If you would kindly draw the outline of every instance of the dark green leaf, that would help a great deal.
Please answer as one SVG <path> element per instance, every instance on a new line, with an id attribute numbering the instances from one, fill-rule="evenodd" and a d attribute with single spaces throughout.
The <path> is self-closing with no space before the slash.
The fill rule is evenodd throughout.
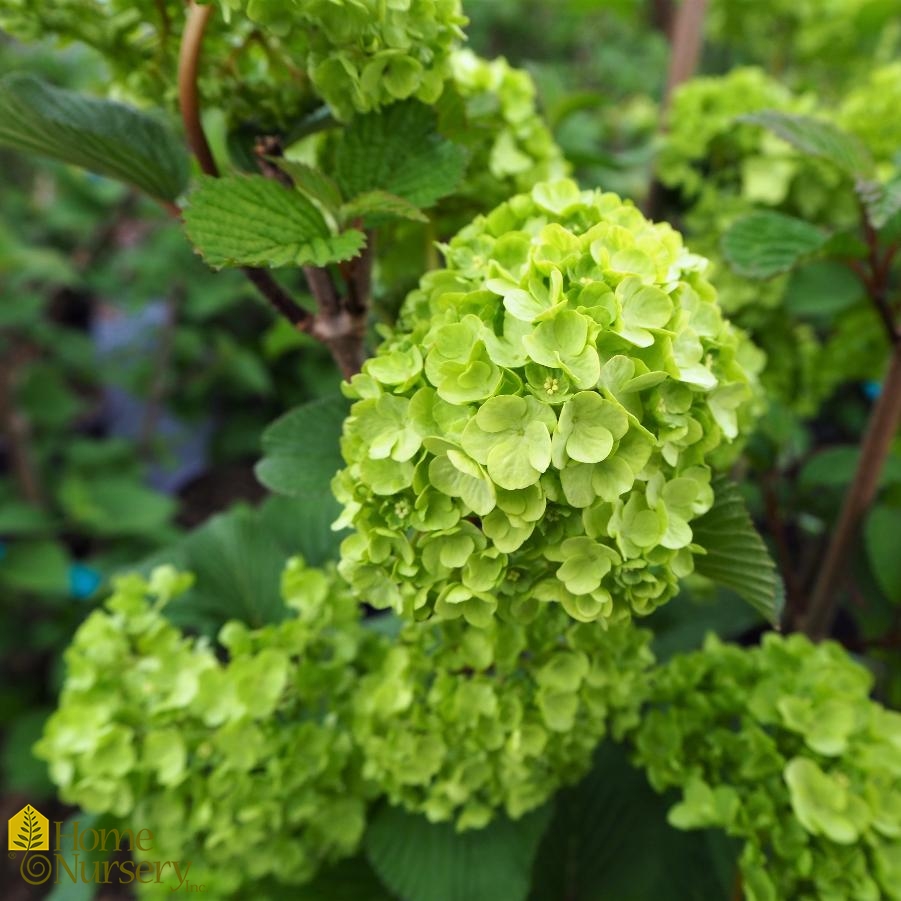
<path id="1" fill-rule="evenodd" d="M 121 823 L 109 814 L 94 814 L 78 811 L 67 819 L 61 828 L 61 835 L 72 835 L 74 822 L 77 821 L 80 834 L 92 829 L 99 831 L 104 830 L 132 828 L 136 831 L 140 828 L 129 823 Z M 62 878 L 52 889 L 47 896 L 47 901 L 92 901 L 98 892 L 96 883 Z M 87 873 L 91 873 L 95 862 L 102 863 L 113 855 L 108 851 L 100 850 L 86 851 L 81 849 L 73 850 L 71 841 L 62 843 L 60 854 L 65 860 L 70 871 L 74 873 L 82 864 Z M 62 863 L 59 868 L 64 872 Z"/>
<path id="2" fill-rule="evenodd" d="M 109 536 L 153 536 L 166 529 L 176 509 L 176 503 L 172 498 L 127 477 L 98 474 L 90 476 L 72 475 L 66 478 L 60 486 L 59 499 L 65 513 L 79 529 L 98 535 Z"/>
<path id="3" fill-rule="evenodd" d="M 344 196 L 351 198 L 373 191 L 381 190 L 398 196 L 421 209 L 427 208 L 444 196 L 452 192 L 462 178 L 466 164 L 466 153 L 462 148 L 448 141 L 438 133 L 435 112 L 430 108 L 414 100 L 393 104 L 380 112 L 356 117 L 343 133 L 336 152 L 336 178 Z"/>
<path id="4" fill-rule="evenodd" d="M 858 138 L 841 130 L 830 122 L 806 116 L 768 110 L 739 117 L 740 121 L 762 125 L 807 155 L 827 160 L 852 177 L 866 176 L 873 170 L 873 161 L 866 148 Z"/>
<path id="5" fill-rule="evenodd" d="M 27 73 L 12 73 L 0 80 L 0 144 L 30 153 L 45 155 L 134 185 L 156 198 L 172 201 L 183 192 L 188 178 L 188 159 L 181 142 L 156 118 L 122 104 L 84 96 L 78 93 L 54 87 Z"/>
<path id="6" fill-rule="evenodd" d="M 707 553 L 695 555 L 695 571 L 718 584 L 733 590 L 773 624 L 778 624 L 784 601 L 784 587 L 776 566 L 752 521 L 738 487 L 727 479 L 719 478 L 714 481 L 715 501 L 712 509 L 692 523 L 694 543 L 701 546 Z"/>
<path id="7" fill-rule="evenodd" d="M 423 817 L 413 815 L 386 804 L 375 815 L 366 834 L 365 847 L 369 861 L 384 883 L 397 895 L 410 901 L 526 901 L 530 885 L 530 874 L 535 853 L 550 818 L 551 809 L 548 805 L 515 822 L 500 816 L 484 829 L 458 833 L 452 824 L 431 824 Z"/>
<path id="8" fill-rule="evenodd" d="M 860 459 L 860 448 L 856 446 L 837 446 L 821 450 L 810 459 L 801 471 L 799 479 L 799 486 L 808 490 L 815 490 L 821 487 L 843 487 L 851 481 Z M 880 485 L 901 484 L 901 455 L 896 453 L 888 457 L 880 476 Z"/>
<path id="9" fill-rule="evenodd" d="M 828 235 L 809 223 L 776 212 L 756 212 L 740 219 L 727 231 L 722 240 L 722 248 L 727 260 L 735 271 L 747 277 L 765 279 L 790 269 L 802 259 L 822 248 L 828 240 Z"/>
<path id="10" fill-rule="evenodd" d="M 291 896 L 292 901 L 391 901 L 395 897 L 381 884 L 372 868 L 364 858 L 358 857 L 343 861 L 331 867 L 322 870 L 313 882 L 293 890 Z"/>
<path id="11" fill-rule="evenodd" d="M 32 592 L 38 594 L 67 595 L 69 591 L 69 555 L 60 543 L 50 540 L 21 540 L 9 545 L 4 556 L 0 560 L 0 584 L 9 589 Z"/>
<path id="12" fill-rule="evenodd" d="M 899 554 L 899 536 L 901 536 L 901 508 L 885 506 L 877 506 L 869 513 L 864 530 L 865 545 L 874 577 L 889 601 L 901 604 L 901 554 Z"/>
<path id="13" fill-rule="evenodd" d="M 336 235 L 331 234 L 320 211 L 301 193 L 261 176 L 238 176 L 227 178 L 204 178 L 190 197 L 190 203 L 184 214 L 185 227 L 189 237 L 208 264 L 215 268 L 231 266 L 273 267 L 314 265 L 322 266 L 357 256 L 365 243 L 364 233 L 351 229 Z"/>
<path id="14" fill-rule="evenodd" d="M 599 749 L 592 772 L 578 785 L 557 795 L 556 811 L 537 856 L 530 901 L 677 901 L 729 901 L 734 886 L 736 853 L 730 842 L 717 832 L 679 832 L 668 825 L 666 817 L 671 802 L 652 791 L 642 772 L 630 766 L 623 748 L 608 741 Z"/>
<path id="15" fill-rule="evenodd" d="M 785 307 L 795 315 L 824 320 L 831 323 L 832 317 L 862 301 L 865 296 L 861 283 L 848 267 L 834 260 L 816 260 L 794 270 L 785 294 Z"/>
<path id="16" fill-rule="evenodd" d="M 260 481 L 270 490 L 287 496 L 325 502 L 330 495 L 329 484 L 332 478 L 343 465 L 339 446 L 343 423 L 349 408 L 349 402 L 342 397 L 330 397 L 302 405 L 284 415 L 269 426 L 263 434 L 262 442 L 264 457 L 257 465 L 255 472 Z M 338 505 L 332 500 L 332 507 L 337 513 Z"/>
<path id="17" fill-rule="evenodd" d="M 0 535 L 14 535 L 18 536 L 44 534 L 54 530 L 54 521 L 47 513 L 29 504 L 23 502 L 4 499 L 0 511 Z"/>
<path id="18" fill-rule="evenodd" d="M 37 799 L 54 795 L 54 789 L 48 774 L 46 763 L 35 758 L 32 753 L 32 746 L 41 737 L 45 723 L 52 710 L 48 708 L 34 709 L 15 719 L 6 732 L 2 753 L 2 761 L 5 774 L 5 790 L 20 793 L 28 797 Z"/>

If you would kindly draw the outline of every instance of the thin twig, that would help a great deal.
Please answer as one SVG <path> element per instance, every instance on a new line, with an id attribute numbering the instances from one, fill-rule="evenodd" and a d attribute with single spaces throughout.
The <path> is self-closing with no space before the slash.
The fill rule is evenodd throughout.
<path id="1" fill-rule="evenodd" d="M 198 73 L 202 46 L 206 28 L 214 9 L 212 4 L 200 5 L 191 0 L 188 6 L 187 18 L 181 41 L 178 71 L 178 87 L 180 110 L 189 146 L 205 174 L 218 177 L 219 172 L 202 125 L 198 84 Z"/>
<path id="2" fill-rule="evenodd" d="M 677 88 L 695 74 L 700 63 L 704 34 L 704 26 L 707 4 L 707 0 L 684 0 L 675 12 L 670 24 L 670 59 L 666 85 L 660 108 L 660 132 L 665 133 L 668 126 L 668 117 L 673 95 Z M 644 205 L 645 214 L 652 218 L 656 215 L 661 200 L 662 188 L 655 170 L 652 170 L 650 183 Z"/>
<path id="3" fill-rule="evenodd" d="M 203 172 L 213 177 L 218 177 L 220 173 L 214 159 L 202 125 L 197 79 L 204 34 L 213 10 L 213 5 L 201 6 L 191 0 L 180 49 L 178 80 L 180 110 L 189 145 Z M 313 333 L 313 316 L 293 299 L 266 270 L 242 266 L 243 273 L 275 310 L 303 332 Z"/>
<path id="4" fill-rule="evenodd" d="M 901 342 L 896 342 L 893 347 L 888 370 L 881 393 L 872 412 L 862 444 L 859 462 L 852 482 L 848 489 L 843 506 L 811 597 L 806 616 L 802 623 L 804 631 L 816 641 L 829 636 L 838 606 L 841 586 L 849 555 L 863 519 L 876 494 L 882 470 L 901 422 Z"/>

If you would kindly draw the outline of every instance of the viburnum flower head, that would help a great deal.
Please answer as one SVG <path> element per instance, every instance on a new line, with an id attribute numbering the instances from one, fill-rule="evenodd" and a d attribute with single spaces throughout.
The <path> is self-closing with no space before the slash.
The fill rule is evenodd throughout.
<path id="1" fill-rule="evenodd" d="M 649 613 L 674 595 L 678 580 L 693 569 L 692 521 L 712 506 L 711 467 L 748 425 L 760 359 L 756 349 L 722 317 L 713 288 L 704 276 L 705 260 L 686 251 L 679 234 L 666 224 L 650 222 L 629 202 L 604 191 L 581 191 L 572 180 L 541 183 L 477 219 L 443 248 L 447 267 L 428 273 L 406 300 L 397 326 L 346 389 L 356 401 L 345 424 L 342 449 L 347 465 L 332 485 L 345 510 L 337 525 L 355 528 L 342 547 L 342 572 L 366 601 L 417 618 L 462 618 L 482 627 L 495 615 L 528 621 L 543 602 L 558 602 L 578 621 L 615 621 Z"/>

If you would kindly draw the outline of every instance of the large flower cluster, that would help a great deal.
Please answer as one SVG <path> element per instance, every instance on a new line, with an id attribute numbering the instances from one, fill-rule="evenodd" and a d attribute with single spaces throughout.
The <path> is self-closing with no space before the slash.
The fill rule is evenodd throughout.
<path id="1" fill-rule="evenodd" d="M 777 901 L 781 899 L 901 899 L 901 714 L 889 711 L 869 699 L 873 676 L 835 644 L 814 645 L 800 634 L 785 638 L 769 633 L 760 648 L 743 649 L 709 638 L 701 651 L 675 658 L 655 672 L 650 693 L 652 704 L 636 734 L 637 758 L 658 790 L 681 787 L 684 798 L 670 811 L 671 824 L 684 829 L 717 827 L 746 842 L 740 859 L 745 895 L 752 901 Z"/>
<path id="2" fill-rule="evenodd" d="M 462 28 L 466 21 L 459 0 L 280 0 L 222 0 L 226 9 L 239 8 L 268 32 L 280 37 L 295 53 L 298 66 L 306 69 L 318 93 L 341 118 L 348 118 L 355 112 L 367 112 L 411 96 L 429 104 L 438 99 L 450 74 L 450 54 L 463 37 Z"/>
<path id="3" fill-rule="evenodd" d="M 569 168 L 548 127 L 536 109 L 536 92 L 534 82 L 527 71 L 511 67 L 503 57 L 486 61 L 467 49 L 460 49 L 451 56 L 452 86 L 464 103 L 464 125 L 454 137 L 470 150 L 471 160 L 466 181 L 459 192 L 480 211 L 486 211 L 516 193 L 529 190 L 538 182 L 565 176 Z"/>
<path id="4" fill-rule="evenodd" d="M 341 522 L 357 529 L 343 544 L 341 570 L 368 602 L 421 619 L 432 615 L 486 625 L 499 607 L 516 618 L 518 603 L 560 602 L 575 619 L 613 621 L 648 613 L 674 595 L 678 578 L 692 571 L 692 520 L 711 507 L 710 456 L 738 436 L 753 393 L 752 348 L 721 316 L 714 291 L 703 275 L 704 261 L 688 253 L 670 226 L 648 222 L 634 206 L 609 193 L 583 192 L 566 180 L 541 184 L 476 220 L 446 247 L 447 268 L 429 273 L 407 300 L 398 329 L 348 387 L 356 401 L 346 423 L 341 447 L 348 466 L 335 478 L 334 491 L 346 507 Z"/>
<path id="5" fill-rule="evenodd" d="M 93 813 L 110 812 L 122 821 L 152 830 L 154 859 L 192 860 L 191 878 L 220 898 L 267 878 L 292 886 L 309 880 L 322 862 L 354 853 L 363 832 L 367 794 L 348 726 L 349 697 L 357 679 L 357 660 L 376 640 L 359 625 L 359 606 L 329 573 L 307 569 L 296 559 L 286 569 L 282 584 L 286 604 L 297 613 L 283 622 L 253 631 L 235 622 L 224 627 L 219 638 L 229 657 L 223 663 L 209 643 L 186 637 L 163 616 L 162 607 L 186 582 L 170 568 L 156 569 L 149 583 L 134 575 L 120 581 L 104 610 L 95 611 L 82 625 L 66 655 L 67 677 L 58 709 L 50 719 L 35 752 L 45 760 L 64 800 Z"/>
<path id="6" fill-rule="evenodd" d="M 356 698 L 355 736 L 365 756 L 364 774 L 380 785 L 391 800 L 434 821 L 455 820 L 459 829 L 483 827 L 501 807 L 514 819 L 545 802 L 560 786 L 577 781 L 588 770 L 595 748 L 609 728 L 617 738 L 636 725 L 652 655 L 648 647 L 650 633 L 623 622 L 607 629 L 575 622 L 559 609 L 543 610 L 528 625 L 496 620 L 481 630 L 459 621 L 408 623 L 379 666 L 361 681 Z"/>

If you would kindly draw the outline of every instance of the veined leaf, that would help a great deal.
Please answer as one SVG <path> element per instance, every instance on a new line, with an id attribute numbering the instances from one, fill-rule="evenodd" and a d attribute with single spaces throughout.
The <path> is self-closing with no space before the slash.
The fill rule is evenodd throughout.
<path id="1" fill-rule="evenodd" d="M 877 230 L 881 230 L 891 221 L 901 214 L 901 175 L 897 175 L 886 184 L 877 181 L 865 180 L 859 180 L 856 187 L 857 192 L 863 203 L 870 224 Z"/>
<path id="2" fill-rule="evenodd" d="M 280 157 L 271 161 L 291 178 L 296 189 L 311 199 L 321 204 L 328 210 L 336 213 L 342 202 L 341 192 L 335 181 L 321 171 L 305 163 Z"/>
<path id="3" fill-rule="evenodd" d="M 778 213 L 768 211 L 753 213 L 735 222 L 722 239 L 722 249 L 732 268 L 741 275 L 759 279 L 765 279 L 790 269 L 802 259 L 822 248 L 830 237 L 818 228 L 804 221 Z"/>
<path id="4" fill-rule="evenodd" d="M 369 225 L 389 219 L 405 219 L 426 222 L 428 218 L 417 206 L 403 198 L 385 191 L 377 190 L 367 192 L 356 197 L 342 206 L 340 212 L 341 219 L 345 222 L 351 222 L 358 218 L 363 219 Z"/>
<path id="5" fill-rule="evenodd" d="M 530 901 L 657 901 L 727 901 L 732 897 L 737 857 L 735 845 L 718 830 L 681 832 L 668 825 L 667 812 L 673 799 L 655 794 L 643 773 L 629 764 L 624 748 L 609 741 L 599 746 L 592 771 L 579 784 L 558 794 L 555 813 L 536 857 Z"/>
<path id="6" fill-rule="evenodd" d="M 12 72 L 0 81 L 0 144 L 30 153 L 48 156 L 132 184 L 155 198 L 172 201 L 180 195 L 186 186 L 189 170 L 187 154 L 178 138 L 161 122 L 152 116 L 122 104 L 85 96 L 78 93 L 54 87 L 29 74 Z"/>
<path id="7" fill-rule="evenodd" d="M 423 817 L 410 814 L 399 808 L 386 805 L 374 817 L 367 832 L 365 841 L 366 853 L 373 868 L 388 888 L 400 898 L 422 901 L 525 901 L 529 890 L 533 857 L 550 818 L 551 807 L 540 808 L 515 822 L 500 816 L 484 829 L 458 833 L 450 823 L 431 824 Z"/>
<path id="8" fill-rule="evenodd" d="M 694 543 L 702 547 L 707 553 L 695 556 L 695 571 L 717 583 L 734 591 L 772 623 L 778 625 L 784 601 L 784 587 L 776 566 L 750 517 L 743 498 L 735 484 L 723 478 L 714 481 L 715 500 L 712 509 L 692 523 Z"/>
<path id="9" fill-rule="evenodd" d="M 184 216 L 185 226 L 189 237 L 209 265 L 215 268 L 231 266 L 277 267 L 311 265 L 320 266 L 353 258 L 361 251 L 366 239 L 362 232 L 351 229 L 336 235 L 331 234 L 322 215 L 312 202 L 300 193 L 262 176 L 238 176 L 225 178 L 204 178 L 192 194 Z"/>
<path id="10" fill-rule="evenodd" d="M 349 409 L 349 403 L 342 397 L 336 396 L 311 402 L 293 409 L 271 424 L 263 433 L 262 442 L 264 457 L 256 466 L 256 477 L 270 490 L 290 497 L 311 498 L 333 507 L 336 518 L 340 509 L 331 498 L 329 484 L 332 477 L 344 466 L 339 447 L 343 422 Z"/>
<path id="11" fill-rule="evenodd" d="M 869 513 L 864 530 L 865 545 L 874 577 L 888 599 L 894 603 L 901 604 L 901 557 L 898 553 L 898 536 L 901 529 L 901 508 L 881 505 L 876 507 Z"/>
<path id="12" fill-rule="evenodd" d="M 466 151 L 438 134 L 435 114 L 431 108 L 414 101 L 393 104 L 380 112 L 356 117 L 343 133 L 336 152 L 336 178 L 345 197 L 354 198 L 372 191 L 383 191 L 397 196 L 422 209 L 429 207 L 442 197 L 453 191 L 463 176 L 466 164 Z"/>
<path id="13" fill-rule="evenodd" d="M 873 161 L 867 149 L 857 137 L 843 131 L 829 122 L 811 117 L 768 110 L 739 117 L 739 121 L 763 126 L 807 155 L 827 160 L 852 177 L 867 176 L 873 169 Z"/>

